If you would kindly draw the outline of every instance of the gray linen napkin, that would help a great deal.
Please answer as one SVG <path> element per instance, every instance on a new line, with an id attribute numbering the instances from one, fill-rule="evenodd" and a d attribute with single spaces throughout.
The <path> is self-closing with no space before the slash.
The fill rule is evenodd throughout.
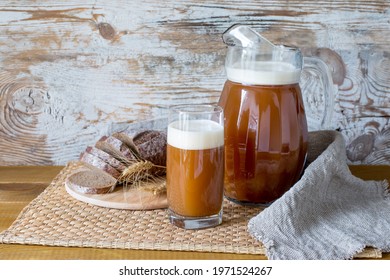
<path id="1" fill-rule="evenodd" d="M 390 198 L 387 181 L 365 181 L 353 176 L 350 172 L 346 162 L 345 143 L 341 134 L 335 131 L 316 131 L 309 134 L 308 165 L 301 179 L 287 192 L 280 198 L 249 221 L 248 230 L 251 235 L 263 243 L 267 250 L 267 258 L 272 259 L 350 259 L 357 253 L 362 251 L 366 246 L 371 246 L 386 252 L 390 251 Z"/>

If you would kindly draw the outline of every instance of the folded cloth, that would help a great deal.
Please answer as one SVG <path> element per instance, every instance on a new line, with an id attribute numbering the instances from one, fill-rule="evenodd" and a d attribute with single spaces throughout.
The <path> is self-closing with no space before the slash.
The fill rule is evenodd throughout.
<path id="1" fill-rule="evenodd" d="M 387 181 L 364 181 L 352 175 L 347 165 L 344 140 L 341 134 L 335 131 L 316 131 L 309 134 L 308 166 L 300 180 L 285 194 L 249 221 L 248 230 L 251 235 L 263 243 L 267 250 L 267 258 L 272 259 L 350 259 L 357 253 L 362 251 L 366 246 L 371 246 L 386 252 L 390 251 L 390 197 Z"/>

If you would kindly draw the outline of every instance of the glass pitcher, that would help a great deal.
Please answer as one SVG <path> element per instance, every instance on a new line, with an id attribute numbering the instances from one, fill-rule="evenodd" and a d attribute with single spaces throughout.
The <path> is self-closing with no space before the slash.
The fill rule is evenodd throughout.
<path id="1" fill-rule="evenodd" d="M 308 142 L 308 129 L 303 100 L 299 83 L 301 72 L 303 68 L 303 56 L 298 48 L 280 45 L 276 47 L 248 26 L 236 25 L 227 30 L 223 36 L 224 41 L 228 46 L 225 67 L 227 78 L 219 100 L 219 105 L 224 109 L 225 123 L 225 195 L 229 200 L 242 204 L 246 204 L 267 206 L 281 196 L 298 181 L 303 171 L 306 158 Z M 318 68 L 325 91 L 324 95 L 330 105 L 332 82 L 329 70 L 317 59 L 305 59 L 305 63 L 311 67 Z M 325 110 L 322 122 L 329 121 L 329 110 Z"/>

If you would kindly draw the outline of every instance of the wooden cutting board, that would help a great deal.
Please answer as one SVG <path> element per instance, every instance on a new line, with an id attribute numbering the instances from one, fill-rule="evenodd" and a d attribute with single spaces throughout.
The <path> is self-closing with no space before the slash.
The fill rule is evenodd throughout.
<path id="1" fill-rule="evenodd" d="M 79 192 L 70 185 L 65 182 L 65 188 L 68 194 L 74 198 L 80 201 L 102 207 L 119 209 L 138 210 L 149 210 L 156 209 L 167 208 L 167 200 L 166 193 L 156 195 L 151 192 L 140 189 L 134 189 L 121 186 L 115 188 L 113 192 L 104 194 L 87 194 Z"/>

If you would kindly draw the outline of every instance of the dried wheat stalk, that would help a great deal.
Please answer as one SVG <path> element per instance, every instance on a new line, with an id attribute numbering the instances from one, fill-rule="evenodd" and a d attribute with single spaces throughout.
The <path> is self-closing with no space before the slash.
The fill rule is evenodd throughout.
<path id="1" fill-rule="evenodd" d="M 165 180 L 163 177 L 154 175 L 153 170 L 160 169 L 165 169 L 165 166 L 158 166 L 149 161 L 138 158 L 132 161 L 127 161 L 127 167 L 123 170 L 121 175 L 118 179 L 119 182 L 123 184 L 127 188 L 132 188 L 141 189 L 152 192 L 156 195 L 164 193 L 166 191 Z"/>

